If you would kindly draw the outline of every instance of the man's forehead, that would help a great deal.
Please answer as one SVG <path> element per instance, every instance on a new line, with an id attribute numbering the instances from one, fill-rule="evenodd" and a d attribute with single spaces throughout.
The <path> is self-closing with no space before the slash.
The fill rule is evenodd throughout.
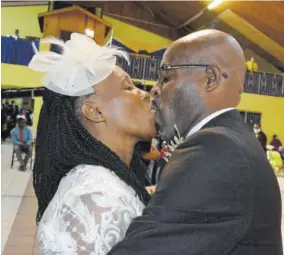
<path id="1" fill-rule="evenodd" d="M 162 64 L 170 64 L 171 61 L 173 57 L 173 54 L 174 46 L 170 46 L 166 51 L 164 55 L 163 54 Z"/>
<path id="2" fill-rule="evenodd" d="M 171 53 L 173 52 L 169 52 L 166 54 L 164 54 L 161 64 L 162 65 L 173 65 L 178 63 L 174 63 L 178 61 L 178 56 L 175 56 Z"/>
<path id="3" fill-rule="evenodd" d="M 186 57 L 190 56 L 190 52 L 193 50 L 190 42 L 184 42 L 186 41 L 178 43 L 173 43 L 166 51 L 163 57 L 162 63 L 163 65 L 166 64 L 172 65 L 181 64 L 181 62 L 184 62 Z"/>

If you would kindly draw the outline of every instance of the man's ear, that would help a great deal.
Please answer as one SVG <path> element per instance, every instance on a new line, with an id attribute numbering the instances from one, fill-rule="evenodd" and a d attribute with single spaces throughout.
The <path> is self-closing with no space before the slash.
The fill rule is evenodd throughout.
<path id="1" fill-rule="evenodd" d="M 93 122 L 100 123 L 105 121 L 105 117 L 104 116 L 97 106 L 94 105 L 89 103 L 84 103 L 81 107 L 81 111 L 83 116 L 89 120 Z"/>
<path id="2" fill-rule="evenodd" d="M 212 91 L 218 87 L 221 81 L 221 71 L 218 66 L 214 65 L 211 65 L 206 68 L 206 74 L 207 82 L 205 87 L 206 91 L 207 92 L 208 92 Z"/>

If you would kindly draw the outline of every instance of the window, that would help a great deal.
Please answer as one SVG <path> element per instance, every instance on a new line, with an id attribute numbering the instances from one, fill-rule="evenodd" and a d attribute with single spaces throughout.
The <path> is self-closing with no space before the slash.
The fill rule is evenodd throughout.
<path id="1" fill-rule="evenodd" d="M 240 111 L 240 113 L 244 120 L 244 122 L 252 126 L 255 124 L 261 124 L 261 113 L 256 112 L 252 112 Z"/>

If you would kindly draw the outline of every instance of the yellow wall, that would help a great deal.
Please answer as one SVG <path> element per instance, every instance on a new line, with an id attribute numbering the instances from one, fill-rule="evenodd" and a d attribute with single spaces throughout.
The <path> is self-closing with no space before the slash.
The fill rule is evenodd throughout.
<path id="1" fill-rule="evenodd" d="M 147 50 L 148 52 L 152 52 L 168 46 L 172 41 L 168 39 L 147 31 L 120 21 L 107 16 L 103 16 L 104 20 L 112 23 L 114 31 L 113 32 L 113 36 L 118 39 L 123 43 L 133 50 L 137 52 L 140 50 Z"/>
<path id="2" fill-rule="evenodd" d="M 8 64 L 2 63 L 1 66 L 1 82 L 2 88 L 25 88 L 42 87 L 40 80 L 42 76 L 42 74 L 38 72 L 31 70 L 29 67 L 25 66 Z"/>
<path id="3" fill-rule="evenodd" d="M 25 38 L 23 37 L 28 36 L 41 37 L 40 27 L 38 21 L 38 14 L 44 12 L 48 10 L 48 5 L 41 5 L 37 6 L 21 6 L 1 7 L 1 35 L 10 35 L 14 33 L 15 29 L 19 29 L 20 33 L 20 37 Z"/>
<path id="4" fill-rule="evenodd" d="M 250 60 L 251 57 L 254 57 L 255 60 L 258 65 L 259 72 L 264 72 L 273 74 L 277 74 L 281 75 L 283 73 L 275 67 L 270 63 L 268 62 L 264 59 L 255 53 L 251 50 L 249 49 L 245 49 L 244 52 L 244 54 L 246 58 L 246 60 Z"/>
<path id="5" fill-rule="evenodd" d="M 273 134 L 277 134 L 284 143 L 284 116 L 283 112 L 284 106 L 284 98 L 279 97 L 275 97 L 260 95 L 244 93 L 240 104 L 238 107 L 239 110 L 244 111 L 253 112 L 257 112 L 262 114 L 262 119 L 261 119 L 263 131 L 267 134 L 269 144 L 271 140 L 273 135 Z"/>
<path id="6" fill-rule="evenodd" d="M 34 138 L 36 137 L 37 127 L 39 116 L 41 108 L 43 101 L 42 97 L 35 97 L 34 100 L 34 112 L 33 121 L 33 125 L 32 129 L 33 137 Z"/>

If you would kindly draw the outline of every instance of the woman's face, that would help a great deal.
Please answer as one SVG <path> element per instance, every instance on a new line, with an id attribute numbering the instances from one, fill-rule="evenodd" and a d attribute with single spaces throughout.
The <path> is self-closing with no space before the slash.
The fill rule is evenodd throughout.
<path id="1" fill-rule="evenodd" d="M 156 135 L 156 131 L 154 121 L 155 114 L 152 110 L 152 100 L 149 94 L 135 87 L 129 75 L 120 68 L 116 67 L 112 74 L 105 80 L 95 87 L 96 93 L 94 98 L 96 106 L 104 118 L 105 128 L 109 129 L 111 132 L 115 132 L 119 135 L 124 135 L 132 137 L 138 140 L 149 140 Z"/>

